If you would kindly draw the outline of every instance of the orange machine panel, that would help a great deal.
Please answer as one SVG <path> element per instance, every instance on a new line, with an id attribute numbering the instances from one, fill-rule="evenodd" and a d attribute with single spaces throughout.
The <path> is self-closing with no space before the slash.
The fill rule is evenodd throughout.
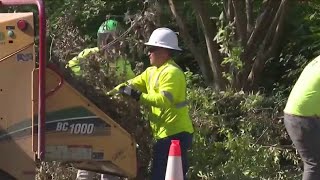
<path id="1" fill-rule="evenodd" d="M 6 58 L 15 54 L 18 52 L 23 50 L 30 46 L 33 46 L 34 42 L 34 30 L 33 13 L 0 13 L 0 61 L 1 61 Z M 29 57 L 25 56 L 24 58 L 21 54 L 20 59 L 26 59 Z"/>
<path id="2" fill-rule="evenodd" d="M 8 14 L 0 14 L 0 99 L 0 170 L 4 171 L 18 179 L 34 179 L 35 173 L 34 153 L 32 151 L 32 142 L 31 129 L 26 127 L 31 127 L 32 109 L 31 94 L 32 96 L 32 72 L 35 67 L 34 47 L 33 24 L 33 13 L 10 13 Z M 21 136 L 22 132 L 26 136 Z M 26 25 L 23 29 L 23 25 Z M 30 121 L 24 121 L 28 119 Z"/>

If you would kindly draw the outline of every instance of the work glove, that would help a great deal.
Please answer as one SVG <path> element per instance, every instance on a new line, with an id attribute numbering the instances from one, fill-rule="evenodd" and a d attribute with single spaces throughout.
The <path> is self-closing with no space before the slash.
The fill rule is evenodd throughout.
<path id="1" fill-rule="evenodd" d="M 115 95 L 119 94 L 119 91 L 120 87 L 127 85 L 126 81 L 125 83 L 120 84 L 116 86 L 116 87 L 111 90 L 107 92 L 106 91 L 106 95 L 110 97 Z"/>
<path id="2" fill-rule="evenodd" d="M 111 97 L 117 93 L 119 91 L 117 89 L 114 89 L 112 90 L 104 93 L 108 96 Z"/>
<path id="3" fill-rule="evenodd" d="M 142 93 L 140 91 L 133 89 L 131 86 L 125 85 L 121 86 L 119 89 L 119 93 L 123 95 L 126 95 L 131 97 L 137 101 L 139 101 L 140 97 Z"/>

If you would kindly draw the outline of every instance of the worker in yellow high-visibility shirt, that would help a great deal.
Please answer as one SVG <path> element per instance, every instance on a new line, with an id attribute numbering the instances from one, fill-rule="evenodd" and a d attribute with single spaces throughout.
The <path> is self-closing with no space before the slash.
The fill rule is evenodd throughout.
<path id="1" fill-rule="evenodd" d="M 105 54 L 107 58 L 108 57 L 107 52 L 101 48 L 114 39 L 115 39 L 115 35 L 117 30 L 117 21 L 113 20 L 108 20 L 102 24 L 99 29 L 97 33 L 98 39 L 98 47 L 90 48 L 85 49 L 81 52 L 75 57 L 68 62 L 67 67 L 69 67 L 73 73 L 73 74 L 77 76 L 82 76 L 83 72 L 81 68 L 81 62 L 86 60 L 91 55 L 96 53 L 100 53 Z M 124 79 L 129 79 L 135 76 L 134 72 L 132 70 L 130 62 L 126 59 L 123 56 L 119 55 L 116 60 L 111 60 L 107 63 L 109 64 L 111 69 L 113 68 L 114 71 L 117 77 L 126 78 Z"/>
<path id="2" fill-rule="evenodd" d="M 117 25 L 117 21 L 113 20 L 108 20 L 102 24 L 99 29 L 97 34 L 98 38 L 98 47 L 90 48 L 85 49 L 81 52 L 75 57 L 69 61 L 67 65 L 71 70 L 75 76 L 80 76 L 84 73 L 80 66 L 81 61 L 85 61 L 89 56 L 95 53 L 101 53 L 108 57 L 107 51 L 105 51 L 101 48 L 116 38 Z M 120 55 L 117 59 L 113 60 L 110 59 L 108 63 L 110 68 L 114 68 L 115 75 L 121 79 L 132 79 L 135 75 L 131 68 L 130 62 Z M 84 170 L 78 170 L 76 180 L 93 180 L 93 178 L 96 173 L 90 171 Z M 119 178 L 114 176 L 105 174 L 101 174 L 101 180 L 119 180 Z M 106 69 L 109 66 L 105 66 Z"/>
<path id="3" fill-rule="evenodd" d="M 119 85 L 109 92 L 107 94 L 112 95 L 119 93 L 123 95 L 131 97 L 141 103 L 150 107 L 151 107 L 151 115 L 149 119 L 153 134 L 156 141 L 153 148 L 152 180 L 164 180 L 165 176 L 169 149 L 172 140 L 180 140 L 182 164 L 183 168 L 184 180 L 188 170 L 187 153 L 191 147 L 192 141 L 192 135 L 194 131 L 187 104 L 186 95 L 186 80 L 183 72 L 177 64 L 172 60 L 172 51 L 181 51 L 178 45 L 178 41 L 176 33 L 167 28 L 159 28 L 154 30 L 146 44 L 149 48 L 149 56 L 151 67 L 147 68 L 143 73 Z"/>
<path id="4" fill-rule="evenodd" d="M 307 64 L 308 65 L 303 70 L 291 91 L 284 110 L 284 124 L 287 131 L 294 145 L 300 156 L 303 163 L 303 180 L 316 180 L 320 179 L 320 140 L 318 139 L 320 136 L 320 110 L 319 106 L 320 100 L 320 75 L 319 71 L 320 67 L 320 55 Z"/>

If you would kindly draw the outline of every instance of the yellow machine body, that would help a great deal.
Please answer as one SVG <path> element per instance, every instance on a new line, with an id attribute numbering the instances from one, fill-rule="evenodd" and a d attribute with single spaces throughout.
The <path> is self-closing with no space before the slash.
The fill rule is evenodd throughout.
<path id="1" fill-rule="evenodd" d="M 97 172 L 127 177 L 136 177 L 136 143 L 132 136 L 111 118 L 92 103 L 69 84 L 54 70 L 46 68 L 46 98 L 45 161 L 52 161 L 69 162 L 73 163 L 75 167 L 82 169 L 91 170 Z M 17 179 L 30 180 L 35 178 L 36 153 L 38 144 L 37 138 L 38 118 L 38 70 L 36 67 L 36 60 L 34 40 L 34 30 L 33 13 L 0 13 L 0 133 L 0 175 L 2 173 Z M 22 30 L 16 26 L 19 20 L 24 20 L 27 24 L 27 28 Z"/>

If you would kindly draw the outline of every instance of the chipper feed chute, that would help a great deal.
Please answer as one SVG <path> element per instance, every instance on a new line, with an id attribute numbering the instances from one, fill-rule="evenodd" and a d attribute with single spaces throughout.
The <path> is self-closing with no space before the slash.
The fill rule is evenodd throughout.
<path id="1" fill-rule="evenodd" d="M 39 49 L 39 61 L 36 60 L 34 37 L 35 30 L 33 13 L 0 13 L 0 177 L 28 180 L 35 179 L 35 167 L 37 161 L 51 161 L 72 162 L 75 167 L 108 174 L 114 174 L 119 176 L 132 177 L 136 176 L 136 144 L 132 136 L 113 120 L 66 82 L 61 75 L 54 70 L 46 67 L 44 57 L 44 49 L 45 41 L 40 38 Z M 12 0 L 0 1 L 0 5 L 18 5 L 24 1 Z M 42 1 L 35 1 L 39 9 L 43 8 Z M 43 22 L 38 24 L 43 27 Z M 42 28 L 42 37 L 44 32 Z"/>

